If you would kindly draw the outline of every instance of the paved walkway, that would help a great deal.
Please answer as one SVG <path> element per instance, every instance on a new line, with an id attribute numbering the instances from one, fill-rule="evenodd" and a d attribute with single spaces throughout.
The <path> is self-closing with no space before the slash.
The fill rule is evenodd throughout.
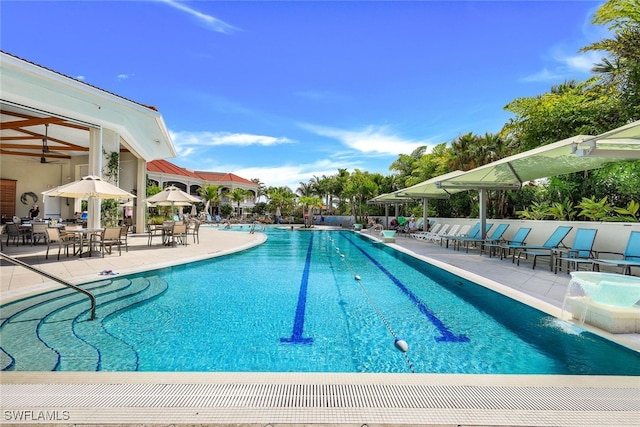
<path id="1" fill-rule="evenodd" d="M 50 424 L 150 425 L 182 424 L 199 425 L 361 426 L 424 425 L 458 425 L 573 426 L 636 425 L 640 415 L 640 378 L 634 377 L 387 374 L 216 373 L 143 373 L 3 372 L 0 381 L 2 424 L 25 424 L 46 421 Z M 181 247 L 147 246 L 147 236 L 130 236 L 128 253 L 108 255 L 104 258 L 50 257 L 44 260 L 45 246 L 5 246 L 4 252 L 75 284 L 100 279 L 99 272 L 108 269 L 123 274 L 168 266 L 230 253 L 259 244 L 265 240 L 264 234 L 226 232 L 209 226 L 200 230 L 200 243 Z M 569 278 L 565 273 L 556 275 L 541 267 L 533 271 L 529 263 L 517 267 L 510 262 L 479 255 L 475 250 L 468 254 L 407 238 L 397 238 L 395 247 L 448 269 L 548 312 L 559 313 Z M 2 262 L 0 266 L 0 304 L 58 285 L 22 268 Z M 631 347 L 640 348 L 637 333 L 618 337 Z"/>

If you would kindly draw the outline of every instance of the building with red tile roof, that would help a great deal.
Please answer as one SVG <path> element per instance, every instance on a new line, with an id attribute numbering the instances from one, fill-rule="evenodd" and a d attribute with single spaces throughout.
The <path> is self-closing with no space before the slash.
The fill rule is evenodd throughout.
<path id="1" fill-rule="evenodd" d="M 241 177 L 232 173 L 225 172 L 193 171 L 176 165 L 166 160 L 154 160 L 147 163 L 147 176 L 149 180 L 155 183 L 162 188 L 173 185 L 192 195 L 198 196 L 198 191 L 204 184 L 220 186 L 220 192 L 232 191 L 235 187 L 250 191 L 253 196 L 240 203 L 240 216 L 245 208 L 252 208 L 255 204 L 259 187 L 257 183 Z M 224 203 L 231 203 L 228 198 L 224 197 L 220 200 Z"/>

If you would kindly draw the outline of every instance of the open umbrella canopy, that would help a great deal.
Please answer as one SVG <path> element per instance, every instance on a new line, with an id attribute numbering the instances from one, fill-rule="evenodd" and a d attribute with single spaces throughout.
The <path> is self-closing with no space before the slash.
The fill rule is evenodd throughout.
<path id="1" fill-rule="evenodd" d="M 524 182 L 564 174 L 599 168 L 610 162 L 624 160 L 624 158 L 580 157 L 575 155 L 573 151 L 574 144 L 590 139 L 591 136 L 579 135 L 504 158 L 465 172 L 457 176 L 446 179 L 440 179 L 437 184 L 448 191 L 452 189 L 519 189 Z"/>
<path id="2" fill-rule="evenodd" d="M 452 172 L 438 176 L 406 188 L 396 191 L 397 195 L 414 198 L 422 198 L 433 199 L 448 198 L 451 193 L 455 193 L 460 191 L 464 191 L 464 189 L 457 189 L 445 190 L 438 185 L 438 182 L 458 176 L 464 173 L 463 171 L 457 170 Z"/>
<path id="3" fill-rule="evenodd" d="M 573 151 L 578 156 L 603 157 L 608 157 L 632 159 L 640 159 L 640 120 L 634 122 L 573 145 Z"/>
<path id="4" fill-rule="evenodd" d="M 182 206 L 178 203 L 187 203 L 182 207 L 194 203 L 202 202 L 200 199 L 185 192 L 174 186 L 168 186 L 162 191 L 152 196 L 147 198 L 147 202 L 155 203 L 156 205 L 167 206 L 173 205 L 174 206 Z"/>
<path id="5" fill-rule="evenodd" d="M 78 198 L 87 199 L 91 198 L 104 199 L 128 199 L 135 198 L 136 196 L 108 182 L 104 181 L 98 176 L 89 175 L 84 177 L 80 180 L 67 184 L 42 192 L 43 196 L 59 197 Z"/>

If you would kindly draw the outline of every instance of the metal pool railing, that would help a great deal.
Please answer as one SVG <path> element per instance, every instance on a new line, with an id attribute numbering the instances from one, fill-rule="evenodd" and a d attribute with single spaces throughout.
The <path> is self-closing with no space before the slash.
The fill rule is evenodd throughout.
<path id="1" fill-rule="evenodd" d="M 0 252 L 0 257 L 8 262 L 18 266 L 23 267 L 31 271 L 41 275 L 51 280 L 55 281 L 73 289 L 86 295 L 89 297 L 91 304 L 91 315 L 90 320 L 95 320 L 96 303 L 96 299 L 94 295 L 88 291 L 72 284 L 62 279 L 57 277 L 17 259 Z"/>

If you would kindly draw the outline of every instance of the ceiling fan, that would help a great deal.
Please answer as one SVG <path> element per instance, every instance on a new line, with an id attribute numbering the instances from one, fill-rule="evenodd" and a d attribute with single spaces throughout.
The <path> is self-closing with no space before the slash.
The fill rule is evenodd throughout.
<path id="1" fill-rule="evenodd" d="M 47 159 L 46 154 L 53 153 L 50 149 L 48 145 L 48 128 L 49 124 L 45 124 L 45 135 L 43 139 L 42 140 L 42 153 L 40 158 L 40 162 L 41 164 L 50 163 L 59 163 L 56 161 L 52 161 Z"/>

